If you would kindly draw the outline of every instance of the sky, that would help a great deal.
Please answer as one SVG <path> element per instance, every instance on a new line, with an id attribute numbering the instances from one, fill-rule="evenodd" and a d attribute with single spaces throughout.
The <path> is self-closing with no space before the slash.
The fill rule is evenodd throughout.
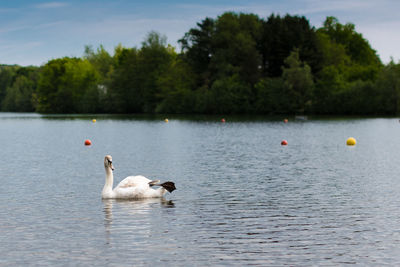
<path id="1" fill-rule="evenodd" d="M 388 63 L 392 58 L 397 64 L 400 59 L 400 17 L 398 13 L 400 9 L 400 1 L 394 0 L 257 0 L 205 0 L 199 1 L 169 0 L 144 0 L 140 1 L 132 0 L 43 0 L 39 1 L 31 0 L 0 0 L 0 64 L 16 64 L 24 66 L 33 65 L 40 66 L 52 59 L 64 57 L 79 57 L 83 56 L 85 45 L 90 45 L 96 48 L 102 44 L 112 55 L 116 45 L 121 44 L 125 47 L 140 47 L 142 42 L 150 31 L 156 31 L 166 36 L 169 44 L 174 46 L 180 51 L 177 41 L 190 29 L 207 17 L 215 18 L 227 11 L 250 13 L 256 14 L 261 18 L 265 19 L 273 13 L 281 15 L 287 14 L 305 16 L 309 21 L 311 25 L 317 28 L 321 27 L 327 16 L 335 16 L 342 24 L 353 23 L 356 28 L 377 52 L 383 62 Z"/>

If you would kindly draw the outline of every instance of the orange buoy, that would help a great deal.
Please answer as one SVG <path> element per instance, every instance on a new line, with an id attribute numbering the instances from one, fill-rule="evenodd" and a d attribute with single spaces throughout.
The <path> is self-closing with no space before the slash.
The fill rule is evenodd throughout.
<path id="1" fill-rule="evenodd" d="M 286 140 L 282 140 L 281 143 L 281 145 L 285 146 L 289 144 L 288 143 Z"/>
<path id="2" fill-rule="evenodd" d="M 288 123 L 288 119 L 284 119 L 283 121 L 284 123 Z"/>
<path id="3" fill-rule="evenodd" d="M 86 147 L 87 146 L 90 146 L 91 145 L 91 141 L 88 139 L 86 139 L 84 143 Z"/>

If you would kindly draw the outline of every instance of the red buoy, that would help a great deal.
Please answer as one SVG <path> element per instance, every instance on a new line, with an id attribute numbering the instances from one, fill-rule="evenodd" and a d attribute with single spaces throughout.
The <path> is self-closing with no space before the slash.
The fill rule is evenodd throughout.
<path id="1" fill-rule="evenodd" d="M 84 143 L 86 147 L 87 146 L 90 146 L 91 145 L 91 141 L 88 139 L 86 139 Z"/>
<path id="2" fill-rule="evenodd" d="M 221 120 L 222 123 L 225 123 L 226 121 L 223 117 Z"/>
<path id="3" fill-rule="evenodd" d="M 284 123 L 288 123 L 288 119 L 284 119 L 283 121 Z"/>
<path id="4" fill-rule="evenodd" d="M 284 145 L 288 145 L 288 142 L 286 140 L 282 140 L 281 143 L 281 145 L 286 146 Z"/>

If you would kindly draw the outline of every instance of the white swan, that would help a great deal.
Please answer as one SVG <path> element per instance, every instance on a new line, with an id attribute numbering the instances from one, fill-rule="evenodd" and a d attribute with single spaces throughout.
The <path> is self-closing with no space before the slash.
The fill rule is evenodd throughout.
<path id="1" fill-rule="evenodd" d="M 106 175 L 105 183 L 104 187 L 102 191 L 102 199 L 132 199 L 155 198 L 159 198 L 163 196 L 167 192 L 165 191 L 171 192 L 176 189 L 174 183 L 169 181 L 164 183 L 160 184 L 160 180 L 150 180 L 143 176 L 131 176 L 127 177 L 123 180 L 113 189 L 113 172 L 114 168 L 112 164 L 112 158 L 110 155 L 106 155 L 104 160 L 104 164 Z M 160 188 L 156 189 L 151 188 L 154 186 L 160 186 Z"/>

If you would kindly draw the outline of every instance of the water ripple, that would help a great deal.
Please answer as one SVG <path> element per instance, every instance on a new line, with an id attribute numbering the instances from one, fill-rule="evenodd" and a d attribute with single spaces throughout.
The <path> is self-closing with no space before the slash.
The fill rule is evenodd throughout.
<path id="1" fill-rule="evenodd" d="M 400 230 L 398 226 L 400 184 L 398 180 L 400 153 L 399 125 L 396 119 L 378 119 L 293 122 L 286 124 L 276 122 L 220 123 L 181 121 L 170 120 L 168 124 L 156 121 L 100 119 L 94 124 L 84 118 L 75 120 L 49 119 L 39 116 L 20 118 L 8 115 L 0 119 L 0 144 L 5 157 L 0 167 L 2 174 L 0 192 L 0 266 L 50 265 L 165 266 L 335 266 L 349 264 L 361 266 L 400 266 Z M 100 200 L 100 194 L 104 181 L 102 161 L 105 154 L 112 154 L 116 167 L 114 174 L 117 182 L 129 174 L 141 174 L 163 180 L 173 180 L 179 188 L 165 199 L 132 201 Z M 349 135 L 358 137 L 357 147 L 349 148 L 343 144 Z M 89 149 L 81 144 L 89 136 L 94 144 Z M 280 146 L 281 139 L 288 139 L 288 147 Z M 393 140 L 390 144 L 383 140 Z"/>

